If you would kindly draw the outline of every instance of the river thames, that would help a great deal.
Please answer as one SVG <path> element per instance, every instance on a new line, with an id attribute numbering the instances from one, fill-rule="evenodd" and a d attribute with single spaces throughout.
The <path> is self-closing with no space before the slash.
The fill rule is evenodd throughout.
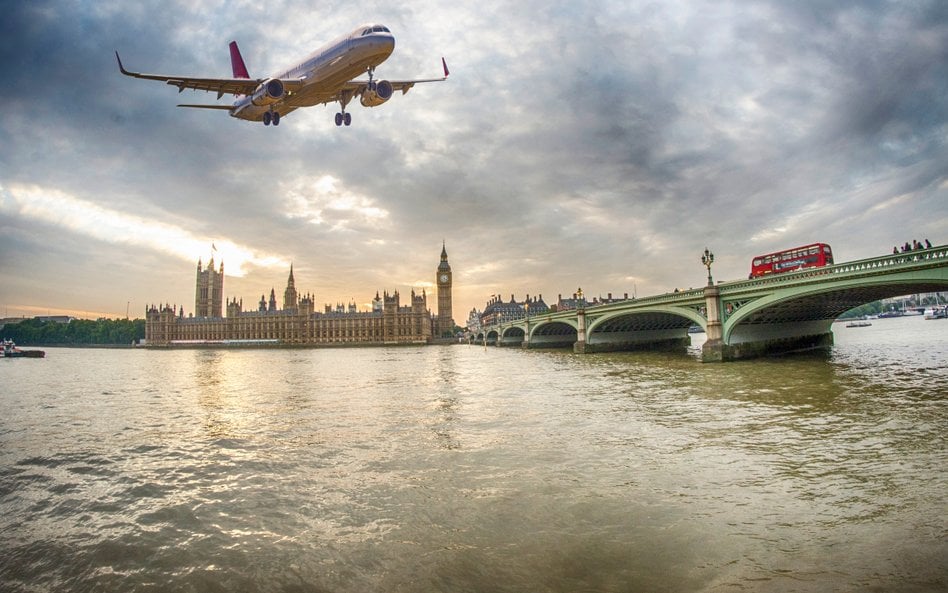
<path id="1" fill-rule="evenodd" d="M 47 348 L 46 360 L 0 360 L 3 411 L 0 423 L 0 584 L 1 591 L 386 592 L 710 592 L 945 591 L 948 587 L 948 322 L 909 318 L 877 320 L 864 329 L 835 324 L 836 345 L 827 353 L 720 364 L 699 362 L 700 333 L 689 352 L 596 354 L 459 346 L 290 350 L 116 350 Z"/>

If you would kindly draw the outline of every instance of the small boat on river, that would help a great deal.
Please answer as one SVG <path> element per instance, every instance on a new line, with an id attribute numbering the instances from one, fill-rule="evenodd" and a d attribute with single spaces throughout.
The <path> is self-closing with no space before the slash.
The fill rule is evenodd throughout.
<path id="1" fill-rule="evenodd" d="M 928 320 L 940 319 L 944 319 L 948 318 L 948 306 L 941 307 L 933 307 L 926 309 L 925 314 L 925 319 Z"/>
<path id="2" fill-rule="evenodd" d="M 45 358 L 45 352 L 40 350 L 22 350 L 16 347 L 15 343 L 11 340 L 8 339 L 3 341 L 2 354 L 2 358 L 15 358 L 19 357 L 32 358 Z"/>
<path id="3" fill-rule="evenodd" d="M 872 326 L 871 322 L 862 320 L 860 321 L 856 321 L 847 323 L 846 328 L 854 328 Z"/>
<path id="4" fill-rule="evenodd" d="M 886 311 L 878 314 L 877 318 L 882 319 L 900 317 L 905 315 L 903 311 L 897 310 L 889 310 L 891 311 Z"/>

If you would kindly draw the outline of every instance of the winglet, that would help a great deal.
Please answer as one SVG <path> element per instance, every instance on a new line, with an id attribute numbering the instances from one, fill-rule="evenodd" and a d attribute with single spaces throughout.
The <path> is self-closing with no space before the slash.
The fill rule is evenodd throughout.
<path id="1" fill-rule="evenodd" d="M 444 57 L 442 57 L 442 62 L 443 66 L 444 76 L 446 79 L 449 75 L 449 71 Z"/>
<path id="2" fill-rule="evenodd" d="M 119 68 L 120 68 L 120 72 L 125 75 L 132 75 L 124 68 L 118 53 L 116 49 L 115 53 Z"/>

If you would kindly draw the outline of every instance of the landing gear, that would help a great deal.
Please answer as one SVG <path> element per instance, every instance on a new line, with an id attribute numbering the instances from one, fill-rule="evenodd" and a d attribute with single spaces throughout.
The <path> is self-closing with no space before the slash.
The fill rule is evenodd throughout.
<path id="1" fill-rule="evenodd" d="M 335 114 L 335 122 L 336 126 L 350 126 L 351 122 L 351 114 L 345 111 L 346 106 L 352 97 L 352 92 L 347 92 L 342 94 L 339 101 L 340 103 L 340 112 Z"/>
<path id="2" fill-rule="evenodd" d="M 269 111 L 263 113 L 263 122 L 265 126 L 269 126 L 271 123 L 271 121 L 274 126 L 278 126 L 280 122 L 280 116 L 279 112 Z"/>

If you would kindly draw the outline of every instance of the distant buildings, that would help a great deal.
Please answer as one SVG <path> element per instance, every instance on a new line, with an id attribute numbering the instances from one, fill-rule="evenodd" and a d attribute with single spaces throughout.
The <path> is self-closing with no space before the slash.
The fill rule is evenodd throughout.
<path id="1" fill-rule="evenodd" d="M 315 311 L 315 298 L 310 294 L 301 295 L 297 292 L 293 270 L 291 266 L 281 308 L 277 306 L 275 290 L 271 289 L 268 299 L 262 294 L 256 309 L 244 311 L 242 299 L 234 298 L 226 302 L 226 317 L 222 316 L 223 302 L 223 263 L 215 270 L 213 257 L 206 268 L 198 261 L 195 296 L 195 314 L 185 318 L 183 307 L 177 310 L 171 305 L 151 305 L 146 308 L 145 338 L 147 346 L 230 345 L 375 345 L 428 343 L 437 332 L 450 334 L 454 326 L 451 316 L 451 299 L 452 277 L 444 245 L 436 279 L 438 290 L 438 315 L 433 317 L 428 308 L 426 293 L 411 291 L 409 302 L 402 304 L 400 292 L 376 294 L 370 311 L 358 311 L 354 303 L 347 305 L 325 306 L 322 312 Z"/>
<path id="2" fill-rule="evenodd" d="M 513 294 L 508 301 L 504 301 L 502 297 L 494 296 L 488 301 L 483 311 L 472 309 L 466 323 L 466 330 L 471 334 L 477 335 L 483 327 L 523 319 L 529 314 L 531 317 L 553 311 L 562 311 L 576 309 L 582 306 L 591 306 L 621 301 L 630 299 L 627 292 L 620 298 L 616 298 L 610 293 L 605 297 L 594 297 L 591 301 L 586 299 L 581 292 L 573 294 L 571 298 L 563 298 L 562 294 L 558 295 L 557 301 L 552 308 L 546 304 L 541 295 L 534 297 L 527 295 L 523 301 L 517 301 Z"/>
<path id="3" fill-rule="evenodd" d="M 558 311 L 570 310 L 579 308 L 580 304 L 584 306 L 592 306 L 629 300 L 628 293 L 624 293 L 623 298 L 613 298 L 612 293 L 608 293 L 605 298 L 601 296 L 595 297 L 591 300 L 586 299 L 581 293 L 574 293 L 571 298 L 563 299 L 562 294 L 558 295 L 558 299 L 556 305 Z"/>
<path id="4" fill-rule="evenodd" d="M 492 297 L 482 313 L 478 314 L 479 320 L 478 328 L 499 323 L 521 319 L 527 316 L 528 311 L 531 316 L 548 312 L 550 308 L 543 300 L 542 295 L 531 298 L 528 294 L 523 302 L 518 302 L 512 294 L 510 299 L 507 303 L 499 296 Z"/>

